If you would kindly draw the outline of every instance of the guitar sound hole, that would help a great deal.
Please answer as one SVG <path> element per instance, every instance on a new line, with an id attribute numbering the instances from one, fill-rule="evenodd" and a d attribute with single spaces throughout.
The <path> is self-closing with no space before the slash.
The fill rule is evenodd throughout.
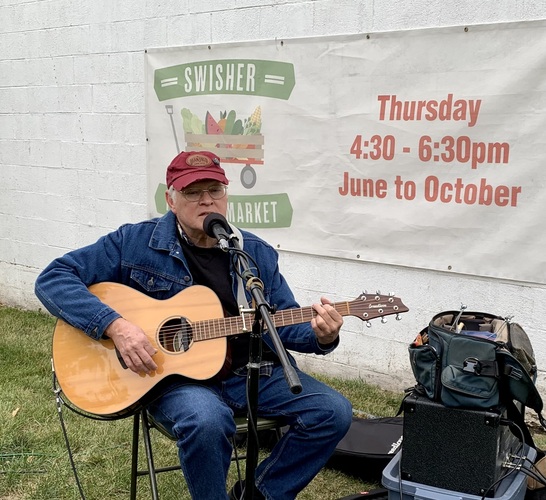
<path id="1" fill-rule="evenodd" d="M 190 349 L 193 339 L 193 334 L 191 324 L 183 317 L 169 319 L 160 327 L 159 334 L 159 342 L 163 348 L 170 352 L 184 352 Z"/>

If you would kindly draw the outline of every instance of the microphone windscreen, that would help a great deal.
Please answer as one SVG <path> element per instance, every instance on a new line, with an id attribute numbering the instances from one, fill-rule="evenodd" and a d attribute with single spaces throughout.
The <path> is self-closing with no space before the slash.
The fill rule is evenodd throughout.
<path id="1" fill-rule="evenodd" d="M 217 236 L 214 232 L 214 226 L 218 225 L 225 230 L 228 235 L 232 232 L 228 222 L 224 216 L 218 213 L 210 213 L 204 220 L 203 225 L 203 229 L 206 234 L 211 237 L 215 238 Z"/>

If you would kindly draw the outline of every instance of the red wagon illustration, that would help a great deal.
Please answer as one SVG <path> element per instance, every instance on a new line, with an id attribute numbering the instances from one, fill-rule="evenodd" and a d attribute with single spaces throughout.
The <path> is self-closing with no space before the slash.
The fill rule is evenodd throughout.
<path id="1" fill-rule="evenodd" d="M 181 109 L 184 131 L 184 136 L 188 150 L 194 150 L 205 149 L 217 154 L 224 163 L 231 163 L 243 165 L 240 176 L 242 185 L 246 188 L 252 188 L 255 184 L 257 179 L 256 172 L 252 166 L 264 164 L 264 137 L 261 133 L 261 107 L 257 106 L 251 115 L 243 120 L 237 118 L 236 110 L 221 112 L 218 122 L 208 110 L 204 122 L 187 108 Z"/>
<path id="2" fill-rule="evenodd" d="M 255 185 L 257 178 L 256 172 L 252 165 L 263 165 L 264 161 L 264 136 L 261 134 L 247 135 L 215 134 L 201 134 L 185 133 L 185 138 L 188 149 L 205 149 L 217 154 L 224 163 L 240 164 L 243 165 L 240 176 L 241 182 L 244 187 L 250 189 Z"/>

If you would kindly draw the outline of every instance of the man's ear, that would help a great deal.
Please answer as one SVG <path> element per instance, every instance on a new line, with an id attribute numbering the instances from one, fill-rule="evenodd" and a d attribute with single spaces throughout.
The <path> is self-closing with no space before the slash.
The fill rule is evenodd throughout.
<path id="1" fill-rule="evenodd" d="M 176 213 L 175 208 L 174 200 L 173 200 L 170 192 L 167 190 L 165 191 L 165 196 L 166 202 L 171 211 L 172 211 L 175 213 Z"/>

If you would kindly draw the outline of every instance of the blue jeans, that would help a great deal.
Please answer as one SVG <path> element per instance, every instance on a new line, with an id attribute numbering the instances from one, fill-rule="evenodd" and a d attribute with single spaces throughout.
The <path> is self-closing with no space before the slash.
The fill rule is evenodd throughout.
<path id="1" fill-rule="evenodd" d="M 271 375 L 261 375 L 259 387 L 258 416 L 279 417 L 290 427 L 273 449 L 270 455 L 258 465 L 255 476 L 257 489 L 269 500 L 292 500 L 314 477 L 326 463 L 338 443 L 348 430 L 352 419 L 352 409 L 349 401 L 333 389 L 298 370 L 303 389 L 301 393 L 296 395 L 291 393 L 284 377 L 282 366 L 274 365 Z M 223 500 L 227 499 L 226 482 L 232 451 L 231 439 L 235 432 L 234 413 L 243 415 L 247 407 L 246 386 L 247 376 L 243 373 L 214 384 L 200 384 L 196 382 L 179 382 L 150 406 L 149 411 L 177 440 L 180 462 L 191 497 L 198 500 Z"/>

